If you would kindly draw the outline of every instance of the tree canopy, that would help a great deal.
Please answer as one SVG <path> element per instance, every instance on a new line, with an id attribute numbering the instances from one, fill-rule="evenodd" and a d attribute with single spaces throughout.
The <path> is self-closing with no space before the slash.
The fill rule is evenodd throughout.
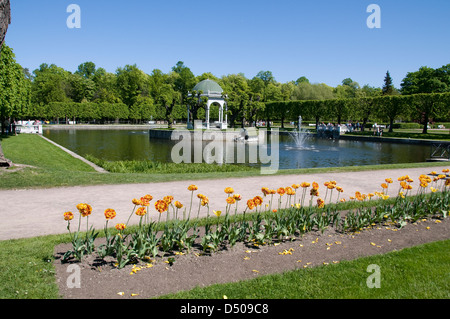
<path id="1" fill-rule="evenodd" d="M 204 119 L 207 98 L 201 96 L 201 92 L 192 92 L 196 84 L 205 79 L 215 80 L 223 89 L 223 96 L 227 103 L 228 119 L 232 127 L 239 125 L 254 125 L 259 119 L 269 123 L 273 120 L 279 120 L 283 128 L 285 121 L 295 121 L 301 114 L 305 120 L 316 122 L 325 118 L 340 123 L 344 121 L 359 121 L 365 124 L 370 120 L 387 121 L 392 125 L 396 120 L 413 121 L 424 124 L 436 120 L 450 121 L 447 99 L 429 95 L 450 92 L 450 64 L 435 69 L 423 66 L 419 70 L 407 73 L 399 89 L 395 88 L 388 70 L 382 88 L 363 85 L 348 77 L 335 87 L 322 83 L 313 83 L 302 74 L 296 80 L 283 83 L 278 82 L 271 70 L 262 70 L 249 79 L 242 73 L 224 75 L 219 77 L 208 71 L 196 76 L 183 61 L 178 61 L 167 74 L 156 68 L 149 75 L 135 64 L 118 67 L 113 73 L 89 61 L 80 64 L 73 73 L 53 64 L 43 63 L 31 73 L 16 62 L 12 49 L 4 45 L 1 52 L 0 85 L 0 117 L 5 118 L 18 118 L 35 117 L 48 120 L 71 119 L 89 121 L 130 121 L 139 123 L 150 120 L 166 120 L 170 127 L 175 121 L 188 119 L 187 107 L 190 120 Z M 414 99 L 400 98 L 417 95 Z"/>

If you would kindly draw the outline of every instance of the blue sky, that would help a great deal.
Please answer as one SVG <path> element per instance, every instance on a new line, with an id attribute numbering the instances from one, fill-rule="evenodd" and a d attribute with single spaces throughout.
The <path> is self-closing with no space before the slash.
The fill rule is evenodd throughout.
<path id="1" fill-rule="evenodd" d="M 450 1 L 446 0 L 308 0 L 288 0 L 192 1 L 180 0 L 152 1 L 130 0 L 126 2 L 113 0 L 11 0 L 12 20 L 5 42 L 14 49 L 18 63 L 34 71 L 42 63 L 54 64 L 74 72 L 79 64 L 89 60 L 111 72 L 127 64 L 135 64 L 149 75 L 156 68 L 168 73 L 178 61 L 183 61 L 196 76 L 208 71 L 218 76 L 242 72 L 249 79 L 262 70 L 271 70 L 278 82 L 286 82 L 305 76 L 312 82 L 336 86 L 349 77 L 361 85 L 382 86 L 385 73 L 389 70 L 397 88 L 408 72 L 417 70 L 422 66 L 437 68 L 450 62 Z M 81 7 L 81 29 L 69 29 L 65 23 L 69 15 L 65 10 L 73 2 Z M 381 29 L 370 29 L 365 22 L 370 14 L 366 12 L 368 5 L 374 3 L 381 7 Z"/>

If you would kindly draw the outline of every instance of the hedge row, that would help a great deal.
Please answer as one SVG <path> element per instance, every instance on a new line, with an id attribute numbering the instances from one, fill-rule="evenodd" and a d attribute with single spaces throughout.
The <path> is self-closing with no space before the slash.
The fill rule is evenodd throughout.
<path id="1" fill-rule="evenodd" d="M 300 115 L 305 121 L 312 121 L 317 124 L 323 121 L 333 121 L 340 124 L 350 120 L 362 122 L 364 128 L 369 121 L 385 121 L 393 127 L 396 120 L 402 119 L 409 122 L 417 122 L 423 124 L 433 121 L 448 122 L 450 119 L 450 93 L 435 93 L 431 94 L 419 94 L 404 96 L 400 95 L 346 99 L 310 100 L 271 102 L 267 103 L 264 111 L 260 112 L 259 116 L 267 120 L 280 120 L 282 124 L 285 121 L 296 121 Z"/>
<path id="2" fill-rule="evenodd" d="M 432 121 L 443 122 L 445 127 L 450 127 L 450 93 L 436 93 L 434 94 L 421 94 L 405 96 L 387 96 L 366 98 L 344 99 L 314 100 L 267 102 L 264 109 L 257 113 L 258 119 L 273 121 L 281 121 L 282 125 L 287 121 L 297 121 L 300 115 L 304 119 L 304 123 L 313 123 L 317 124 L 323 121 L 333 121 L 337 123 L 344 123 L 350 120 L 359 122 L 365 127 L 371 122 L 385 122 L 395 128 L 419 128 L 420 124 L 395 124 L 397 120 L 401 119 L 408 122 L 428 123 Z M 166 119 L 165 111 L 152 105 L 144 105 L 130 107 L 121 103 L 85 103 L 63 102 L 53 102 L 46 105 L 35 106 L 34 116 L 51 120 L 66 119 L 87 121 L 96 120 L 139 120 Z M 172 117 L 177 120 L 186 120 L 186 106 L 177 105 L 172 112 Z"/>

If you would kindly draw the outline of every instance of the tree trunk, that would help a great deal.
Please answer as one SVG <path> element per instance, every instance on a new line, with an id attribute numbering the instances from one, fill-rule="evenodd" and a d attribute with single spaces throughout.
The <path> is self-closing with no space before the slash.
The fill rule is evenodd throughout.
<path id="1" fill-rule="evenodd" d="M 423 125 L 424 123 L 423 132 L 421 133 L 426 134 L 428 133 L 428 127 L 429 117 L 428 112 L 425 112 L 424 117 L 424 121 Z"/>
<path id="2" fill-rule="evenodd" d="M 363 121 L 361 128 L 361 132 L 364 132 L 365 131 L 365 127 L 367 123 L 368 119 L 369 118 L 364 118 Z"/>
<path id="3" fill-rule="evenodd" d="M 389 131 L 391 134 L 393 131 L 394 118 L 390 118 Z"/>

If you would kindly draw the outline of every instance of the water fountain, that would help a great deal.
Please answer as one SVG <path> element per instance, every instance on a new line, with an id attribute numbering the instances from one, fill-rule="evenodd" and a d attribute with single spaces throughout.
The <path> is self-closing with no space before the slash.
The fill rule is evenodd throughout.
<path id="1" fill-rule="evenodd" d="M 296 148 L 300 149 L 304 149 L 305 147 L 305 142 L 310 136 L 310 134 L 308 130 L 302 128 L 302 118 L 303 117 L 299 116 L 298 126 L 297 130 L 290 132 L 289 133 L 289 134 L 293 139 L 295 142 Z"/>

